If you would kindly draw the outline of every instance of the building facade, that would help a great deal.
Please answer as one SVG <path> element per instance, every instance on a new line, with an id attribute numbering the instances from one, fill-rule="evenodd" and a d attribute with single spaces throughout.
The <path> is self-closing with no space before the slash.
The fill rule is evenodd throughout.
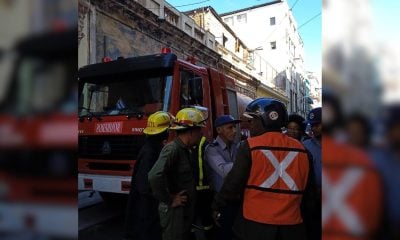
<path id="1" fill-rule="evenodd" d="M 305 93 L 301 86 L 305 80 L 304 68 L 303 47 L 304 44 L 297 29 L 297 24 L 286 1 L 273 1 L 270 2 L 226 13 L 220 14 L 221 17 L 226 24 L 233 29 L 236 34 L 252 49 L 258 53 L 254 55 L 254 66 L 261 77 L 261 83 L 267 86 L 272 86 L 283 91 L 288 97 L 288 111 L 303 114 L 304 110 L 299 105 L 299 99 L 304 99 Z"/>
<path id="2" fill-rule="evenodd" d="M 271 71 L 268 71 L 271 77 L 277 76 L 277 71 L 271 66 L 257 53 L 258 49 L 249 48 L 227 24 L 223 21 L 219 15 L 211 6 L 207 6 L 184 12 L 189 16 L 194 19 L 199 26 L 212 33 L 216 37 L 217 50 L 226 64 L 228 64 L 229 74 L 236 79 L 236 84 L 239 91 L 253 98 L 260 97 L 274 97 L 288 104 L 288 98 L 284 91 L 277 88 L 272 82 L 264 81 L 262 80 L 267 78 L 267 74 L 261 74 L 255 66 L 268 66 Z M 265 85 L 270 82 L 272 84 Z"/>
<path id="3" fill-rule="evenodd" d="M 373 11 L 371 2 L 367 0 L 347 1 L 334 1 L 328 0 L 323 3 L 324 18 L 322 34 L 330 38 L 324 38 L 323 51 L 323 70 L 324 88 L 326 87 L 337 94 L 344 102 L 343 106 L 345 113 L 358 112 L 373 119 L 380 115 L 382 93 L 381 78 L 379 68 L 379 64 L 383 61 L 379 58 L 385 54 L 376 41 L 374 41 L 376 33 L 372 32 L 373 23 Z M 386 51 L 393 52 L 396 47 L 392 48 L 386 43 L 385 47 L 389 47 Z M 333 27 L 335 26 L 347 26 L 345 27 Z"/>
<path id="4" fill-rule="evenodd" d="M 210 6 L 208 6 L 185 12 L 185 14 L 193 19 L 201 27 L 215 36 L 217 51 L 221 56 L 222 60 L 218 67 L 227 74 L 234 78 L 236 83 L 236 87 L 238 91 L 252 98 L 256 98 L 256 90 L 259 83 L 256 78 L 251 75 L 252 67 L 248 62 L 247 59 L 249 55 L 249 49 L 245 44 L 222 20 L 214 9 Z"/>
<path id="5" fill-rule="evenodd" d="M 311 107 L 314 108 L 318 107 L 322 107 L 322 85 L 321 81 L 320 76 L 313 72 L 307 71 L 306 74 L 306 79 L 308 83 L 309 81 L 309 95 L 312 101 Z"/>
<path id="6" fill-rule="evenodd" d="M 162 47 L 169 47 L 179 58 L 184 59 L 195 57 L 197 65 L 214 67 L 233 77 L 236 81 L 238 92 L 255 99 L 258 81 L 252 78 L 243 68 L 231 63 L 226 56 L 228 55 L 237 62 L 242 62 L 246 66 L 245 62 L 230 51 L 223 47 L 223 42 L 217 42 L 218 38 L 208 30 L 202 22 L 193 19 L 177 10 L 164 0 L 141 0 L 128 2 L 120 0 L 107 1 L 101 0 L 94 1 L 80 0 L 79 5 L 79 60 L 79 67 L 89 64 L 100 62 L 104 56 L 115 59 L 121 56 L 130 57 L 152 54 L 160 52 Z M 241 54 L 246 54 L 244 44 L 241 43 Z M 225 36 L 231 38 L 235 33 L 231 32 Z"/>
<path id="7" fill-rule="evenodd" d="M 159 53 L 163 47 L 169 47 L 180 59 L 185 59 L 191 56 L 196 57 L 198 65 L 211 66 L 216 67 L 221 58 L 216 50 L 215 37 L 210 33 L 199 27 L 192 19 L 178 11 L 166 2 L 162 0 L 146 0 L 130 1 L 114 0 L 110 1 L 100 0 L 79 0 L 78 47 L 79 58 L 78 63 L 79 67 L 90 64 L 101 62 L 103 57 L 109 57 L 116 59 L 121 56 L 124 57 L 131 57 Z"/>

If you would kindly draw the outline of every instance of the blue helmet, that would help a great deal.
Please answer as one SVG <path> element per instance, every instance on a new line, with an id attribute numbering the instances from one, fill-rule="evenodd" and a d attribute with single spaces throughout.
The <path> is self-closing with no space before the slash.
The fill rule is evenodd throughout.
<path id="1" fill-rule="evenodd" d="M 253 118 L 253 116 L 258 116 L 261 118 L 264 128 L 269 129 L 279 129 L 286 126 L 288 119 L 288 115 L 287 110 L 284 104 L 280 101 L 276 99 L 270 98 L 258 98 L 249 103 L 246 108 L 244 115 L 249 118 Z"/>

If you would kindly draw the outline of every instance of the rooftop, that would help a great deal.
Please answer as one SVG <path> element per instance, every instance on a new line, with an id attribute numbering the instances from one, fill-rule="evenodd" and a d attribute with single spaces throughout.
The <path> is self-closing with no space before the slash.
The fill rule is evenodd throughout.
<path id="1" fill-rule="evenodd" d="M 262 7 L 275 4 L 283 2 L 282 0 L 275 0 L 277 1 L 273 1 L 262 4 L 256 5 L 249 7 L 233 11 L 220 14 L 219 16 L 221 17 L 234 14 L 245 11 Z"/>
<path id="2" fill-rule="evenodd" d="M 198 13 L 196 12 L 201 12 L 210 11 L 214 16 L 225 28 L 228 31 L 236 38 L 239 39 L 240 42 L 244 48 L 248 49 L 248 48 L 245 43 L 241 40 L 233 30 L 222 20 L 221 15 L 219 15 L 213 7 L 209 6 L 203 6 L 205 7 L 201 7 L 183 12 L 185 14 L 189 16 L 190 15 Z"/>

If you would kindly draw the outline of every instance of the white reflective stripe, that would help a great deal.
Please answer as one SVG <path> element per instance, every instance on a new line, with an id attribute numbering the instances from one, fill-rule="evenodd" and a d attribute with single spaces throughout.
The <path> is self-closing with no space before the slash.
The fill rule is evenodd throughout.
<path id="1" fill-rule="evenodd" d="M 122 182 L 130 182 L 132 177 L 128 176 L 118 176 L 104 175 L 88 174 L 84 174 L 80 173 L 79 175 L 78 173 L 78 189 L 81 190 L 88 190 L 88 189 L 85 188 L 84 179 L 91 179 L 93 188 L 89 190 L 94 190 L 101 192 L 105 192 L 122 193 L 129 194 L 129 190 L 121 190 Z"/>
<path id="2" fill-rule="evenodd" d="M 344 225 L 351 233 L 358 234 L 365 234 L 365 229 L 359 217 L 354 210 L 345 202 L 346 198 L 354 188 L 360 181 L 365 174 L 364 170 L 356 168 L 352 168 L 347 170 L 339 181 L 333 186 L 323 170 L 322 173 L 322 185 L 323 191 L 322 191 L 325 200 L 322 204 L 322 226 L 328 222 L 328 220 L 332 218 L 334 214 L 339 218 Z"/>
<path id="3" fill-rule="evenodd" d="M 47 235 L 49 240 L 52 237 L 57 237 L 70 239 L 76 239 L 78 234 L 78 210 L 75 204 L 66 205 L 64 204 L 34 203 L 24 203 L 0 202 L 0 214 L 1 218 L 0 225 L 0 232 L 4 232 L 13 236 L 18 233 L 26 233 L 32 231 L 40 235 Z M 26 222 L 27 218 L 32 220 L 33 228 Z M 6 235 L 1 239 L 6 239 L 7 235 Z"/>
<path id="4" fill-rule="evenodd" d="M 287 172 L 285 171 L 288 166 L 292 163 L 294 159 L 298 154 L 298 152 L 296 152 L 290 151 L 286 156 L 280 164 L 278 160 L 277 160 L 273 153 L 269 150 L 261 150 L 261 151 L 267 158 L 271 163 L 274 166 L 275 170 L 270 177 L 267 178 L 260 186 L 260 187 L 269 188 L 278 181 L 279 177 L 283 178 L 282 179 L 286 184 L 289 188 L 289 189 L 294 191 L 298 191 L 298 188 L 295 182 Z"/>

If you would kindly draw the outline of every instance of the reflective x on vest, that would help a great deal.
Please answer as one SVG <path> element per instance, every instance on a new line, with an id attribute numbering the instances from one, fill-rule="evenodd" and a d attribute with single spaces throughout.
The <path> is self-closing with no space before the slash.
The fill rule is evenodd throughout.
<path id="1" fill-rule="evenodd" d="M 342 223 L 351 233 L 358 234 L 365 234 L 365 229 L 357 214 L 352 207 L 346 204 L 345 199 L 357 185 L 363 177 L 365 173 L 362 169 L 352 168 L 354 169 L 349 169 L 345 172 L 340 180 L 334 186 L 330 181 L 323 170 L 322 173 L 322 186 L 323 190 L 322 193 L 324 196 L 324 201 L 322 204 L 322 226 L 324 226 L 328 221 L 335 214 Z"/>
<path id="2" fill-rule="evenodd" d="M 275 170 L 272 175 L 265 180 L 260 186 L 261 187 L 265 188 L 269 188 L 273 185 L 278 181 L 279 177 L 284 181 L 289 188 L 289 189 L 294 191 L 298 191 L 298 188 L 295 182 L 289 174 L 285 171 L 287 167 L 291 164 L 294 159 L 298 154 L 298 152 L 296 152 L 290 151 L 282 161 L 281 164 L 270 150 L 261 150 L 261 151 L 267 158 L 271 163 L 274 166 Z"/>

